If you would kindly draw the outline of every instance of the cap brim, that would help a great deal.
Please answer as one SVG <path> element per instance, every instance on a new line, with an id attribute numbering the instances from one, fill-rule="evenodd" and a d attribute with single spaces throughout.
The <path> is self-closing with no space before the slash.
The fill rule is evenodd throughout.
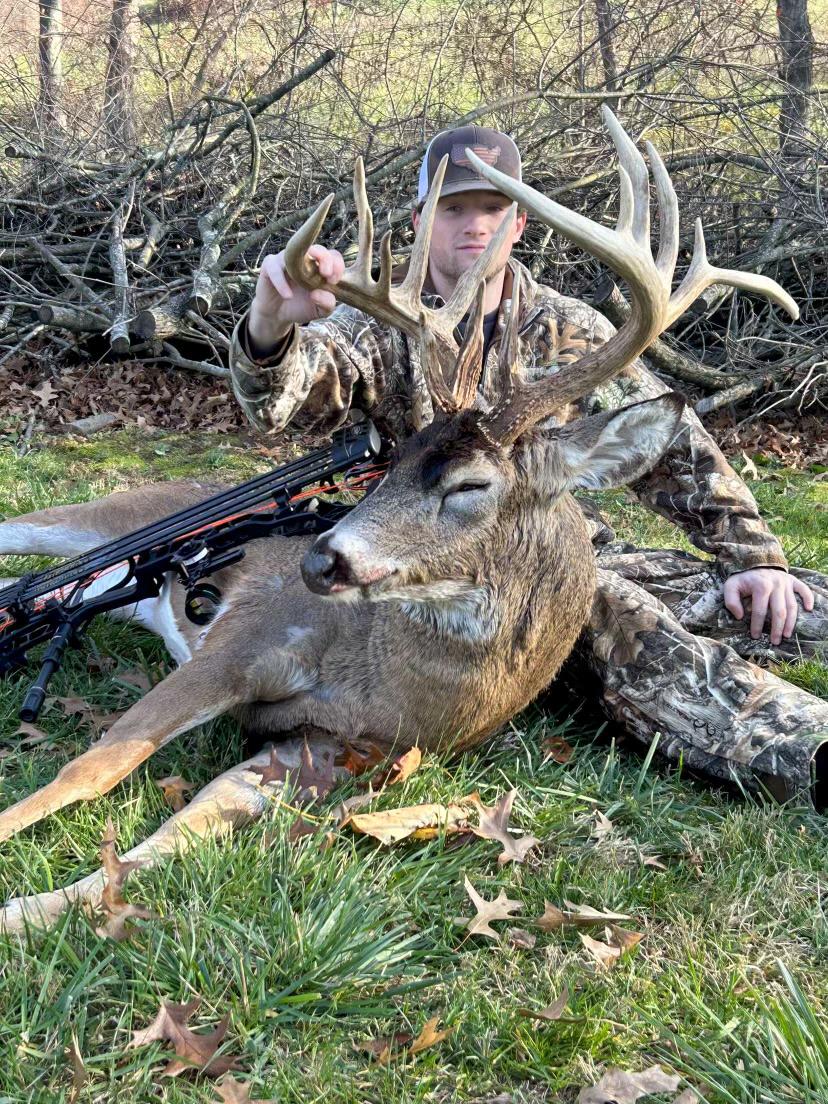
<path id="1" fill-rule="evenodd" d="M 440 198 L 447 196 L 464 192 L 475 191 L 484 191 L 491 192 L 508 197 L 495 186 L 483 178 L 476 180 L 463 180 L 446 183 L 442 188 L 440 194 Z"/>

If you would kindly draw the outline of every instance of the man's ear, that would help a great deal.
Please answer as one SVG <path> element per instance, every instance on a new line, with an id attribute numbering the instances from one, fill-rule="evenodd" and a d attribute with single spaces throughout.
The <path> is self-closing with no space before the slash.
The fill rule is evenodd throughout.
<path id="1" fill-rule="evenodd" d="M 553 494 L 580 489 L 604 489 L 627 484 L 643 476 L 653 467 L 679 431 L 685 400 L 674 392 L 663 396 L 603 414 L 584 418 L 564 427 L 550 431 L 544 457 L 546 482 Z"/>
<path id="2" fill-rule="evenodd" d="M 413 209 L 411 217 L 412 225 L 415 235 L 417 234 L 420 222 L 420 213 L 418 209 Z"/>

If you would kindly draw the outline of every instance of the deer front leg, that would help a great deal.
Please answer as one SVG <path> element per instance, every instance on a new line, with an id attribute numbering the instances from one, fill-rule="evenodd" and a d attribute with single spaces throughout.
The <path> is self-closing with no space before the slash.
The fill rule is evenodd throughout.
<path id="1" fill-rule="evenodd" d="M 256 700 L 262 681 L 261 664 L 244 662 L 227 642 L 225 647 L 197 653 L 192 660 L 172 673 L 126 712 L 98 742 L 77 758 L 63 767 L 52 782 L 0 813 L 0 841 L 37 822 L 47 815 L 79 800 L 90 799 L 107 792 L 161 747 L 178 735 L 219 716 L 235 706 Z M 268 696 L 273 700 L 290 697 L 301 683 L 297 676 L 298 663 L 292 655 L 278 652 L 267 657 Z"/>
<path id="2" fill-rule="evenodd" d="M 182 853 L 192 848 L 198 840 L 216 837 L 263 815 L 271 805 L 272 795 L 280 790 L 282 784 L 278 780 L 262 787 L 260 775 L 250 768 L 267 766 L 270 759 L 269 747 L 241 764 L 231 768 L 201 790 L 186 807 L 166 821 L 153 835 L 120 857 L 127 861 L 139 861 L 148 866 L 155 865 L 171 853 Z M 100 903 L 106 882 L 105 870 L 101 869 L 71 885 L 54 891 L 12 899 L 0 912 L 0 933 L 23 932 L 27 926 L 50 928 L 74 903 L 85 902 L 96 908 Z M 284 765 L 298 768 L 304 743 L 296 738 L 279 744 L 279 759 Z M 321 737 L 308 741 L 313 760 L 320 755 L 335 755 L 340 745 Z"/>

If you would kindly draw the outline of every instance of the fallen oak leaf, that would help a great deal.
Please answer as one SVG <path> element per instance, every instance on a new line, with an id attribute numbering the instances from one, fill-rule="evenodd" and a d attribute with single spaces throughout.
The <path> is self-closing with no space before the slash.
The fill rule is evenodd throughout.
<path id="1" fill-rule="evenodd" d="M 279 760 L 277 749 L 271 745 L 269 764 L 263 767 L 255 766 L 250 769 L 261 776 L 261 786 L 276 782 L 284 784 L 289 775 L 297 789 L 297 801 L 301 802 L 312 803 L 327 795 L 335 786 L 334 774 L 335 756 L 320 754 L 321 764 L 314 761 L 307 739 L 304 739 L 298 771 Z"/>
<path id="2" fill-rule="evenodd" d="M 369 835 L 387 846 L 408 838 L 436 838 L 441 832 L 447 835 L 469 831 L 467 809 L 461 805 L 424 804 L 366 814 L 350 814 L 341 823 L 341 827 L 348 826 L 358 833 Z"/>
<path id="3" fill-rule="evenodd" d="M 520 949 L 533 949 L 537 942 L 537 937 L 532 933 L 520 928 L 510 928 L 506 933 L 510 943 L 514 946 Z"/>
<path id="4" fill-rule="evenodd" d="M 564 739 L 557 735 L 551 734 L 542 741 L 542 748 L 545 753 L 542 761 L 542 765 L 549 761 L 555 762 L 561 764 L 566 764 L 571 760 L 574 754 L 574 748 Z"/>
<path id="5" fill-rule="evenodd" d="M 94 711 L 92 707 L 85 699 L 77 697 L 57 697 L 57 701 L 62 705 L 65 716 L 72 716 L 79 713 L 86 720 Z"/>
<path id="6" fill-rule="evenodd" d="M 18 742 L 18 747 L 34 746 L 47 741 L 51 738 L 48 734 L 38 727 L 31 723 L 27 722 L 21 722 L 18 728 L 13 734 L 14 738 L 21 735 L 25 737 Z"/>
<path id="7" fill-rule="evenodd" d="M 185 793 L 193 790 L 193 785 L 180 775 L 175 775 L 156 780 L 156 785 L 160 788 L 167 803 L 174 812 L 179 812 L 186 806 Z"/>
<path id="8" fill-rule="evenodd" d="M 412 747 L 406 752 L 395 757 L 386 776 L 380 780 L 379 785 L 393 785 L 401 783 L 408 779 L 420 766 L 422 762 L 422 751 L 417 747 Z"/>
<path id="9" fill-rule="evenodd" d="M 153 683 L 147 674 L 143 670 L 134 669 L 123 673 L 119 673 L 116 677 L 116 681 L 126 684 L 139 690 L 143 693 L 147 693 L 153 687 Z"/>
<path id="10" fill-rule="evenodd" d="M 123 887 L 129 874 L 145 865 L 139 861 L 123 861 L 116 855 L 115 846 L 116 839 L 112 820 L 110 816 L 107 820 L 105 834 L 100 846 L 102 863 L 107 877 L 106 885 L 103 891 L 99 909 L 93 911 L 94 918 L 98 920 L 95 931 L 99 936 L 121 941 L 132 934 L 133 929 L 126 927 L 127 921 L 134 919 L 148 920 L 154 918 L 154 914 L 148 909 L 127 902 L 123 895 Z"/>
<path id="11" fill-rule="evenodd" d="M 414 1037 L 410 1033 L 400 1032 L 388 1037 L 370 1040 L 360 1043 L 352 1042 L 353 1049 L 367 1053 L 374 1058 L 374 1064 L 383 1065 L 387 1063 L 394 1047 L 404 1047 L 411 1043 Z"/>
<path id="12" fill-rule="evenodd" d="M 471 827 L 474 834 L 482 838 L 499 842 L 505 850 L 498 856 L 498 866 L 502 867 L 506 862 L 512 861 L 520 863 L 524 862 L 528 851 L 540 843 L 531 833 L 519 839 L 508 832 L 508 823 L 517 790 L 513 788 L 492 807 L 485 806 L 476 792 L 463 800 L 478 809 L 479 821 L 478 827 Z"/>
<path id="13" fill-rule="evenodd" d="M 547 1007 L 539 1010 L 522 1007 L 517 1008 L 517 1014 L 525 1018 L 532 1018 L 547 1022 L 565 1022 L 570 1023 L 583 1022 L 583 1017 L 574 1017 L 564 1016 L 563 1013 L 568 1003 L 570 994 L 568 988 L 564 988 L 560 996 Z"/>
<path id="14" fill-rule="evenodd" d="M 636 1104 L 640 1097 L 654 1093 L 675 1092 L 681 1079 L 677 1076 L 667 1074 L 658 1066 L 653 1066 L 641 1073 L 628 1073 L 615 1068 L 608 1070 L 594 1086 L 582 1090 L 577 1099 L 577 1104 Z"/>
<path id="15" fill-rule="evenodd" d="M 597 910 L 585 905 L 577 905 L 567 901 L 563 901 L 568 911 L 563 911 L 545 900 L 545 912 L 532 923 L 546 932 L 554 931 L 566 926 L 590 926 L 600 923 L 607 923 L 630 919 L 629 915 L 612 913 Z"/>
<path id="16" fill-rule="evenodd" d="M 266 1100 L 259 1098 L 251 1098 L 249 1083 L 238 1081 L 228 1071 L 215 1085 L 223 1104 L 277 1104 L 276 1098 L 270 1098 Z"/>
<path id="17" fill-rule="evenodd" d="M 611 941 L 620 948 L 622 955 L 627 953 L 642 941 L 643 934 L 634 932 L 620 927 L 615 924 L 610 924 L 608 930 L 612 937 Z"/>
<path id="18" fill-rule="evenodd" d="M 625 954 L 640 942 L 644 936 L 612 925 L 607 930 L 608 943 L 604 943 L 580 932 L 579 937 L 587 950 L 602 968 L 608 969 Z"/>
<path id="19" fill-rule="evenodd" d="M 429 1019 L 414 1042 L 408 1048 L 408 1055 L 413 1055 L 437 1044 L 449 1036 L 453 1030 L 453 1025 L 442 1031 L 436 1031 L 440 1018 L 439 1015 Z"/>
<path id="20" fill-rule="evenodd" d="M 155 1041 L 172 1043 L 177 1057 L 169 1062 L 163 1072 L 163 1076 L 174 1077 L 185 1071 L 193 1069 L 215 1077 L 240 1067 L 238 1057 L 216 1054 L 229 1025 L 229 1013 L 225 1016 L 214 1030 L 198 1035 L 187 1026 L 187 1022 L 201 1004 L 201 997 L 196 997 L 185 1004 L 176 1004 L 162 999 L 160 1009 L 154 1020 L 147 1028 L 135 1032 L 126 1049 L 133 1049 Z"/>
<path id="21" fill-rule="evenodd" d="M 367 792 L 355 795 L 349 798 L 341 800 L 337 809 L 338 823 L 337 827 L 342 827 L 347 821 L 353 810 L 361 808 L 371 803 L 375 798 L 379 796 L 380 791 L 374 791 L 369 783 L 369 788 Z"/>
<path id="22" fill-rule="evenodd" d="M 377 766 L 387 758 L 386 754 L 373 743 L 367 744 L 367 752 L 363 754 L 345 740 L 341 766 L 355 776 L 359 776 Z"/>
<path id="23" fill-rule="evenodd" d="M 499 934 L 490 927 L 490 922 L 495 920 L 510 919 L 512 913 L 520 910 L 523 906 L 522 902 L 507 898 L 502 888 L 495 901 L 487 901 L 480 896 L 470 882 L 466 875 L 464 881 L 465 888 L 476 909 L 476 916 L 470 919 L 458 918 L 457 922 L 465 925 L 470 935 L 479 934 L 499 941 Z"/>
<path id="24" fill-rule="evenodd" d="M 65 1054 L 71 1060 L 73 1071 L 72 1085 L 69 1096 L 69 1104 L 75 1104 L 88 1077 L 88 1073 L 81 1054 L 75 1030 L 71 1031 L 70 1044 L 66 1049 Z"/>
<path id="25" fill-rule="evenodd" d="M 599 810 L 594 813 L 596 822 L 591 833 L 593 838 L 600 840 L 605 838 L 614 832 L 614 826 L 612 821 Z"/>

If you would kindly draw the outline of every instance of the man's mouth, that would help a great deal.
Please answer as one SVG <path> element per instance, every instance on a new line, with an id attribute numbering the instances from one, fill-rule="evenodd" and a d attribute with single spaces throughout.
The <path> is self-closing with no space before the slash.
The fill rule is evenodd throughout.
<path id="1" fill-rule="evenodd" d="M 466 245 L 459 247 L 461 251 L 466 251 L 470 252 L 481 253 L 485 250 L 486 246 L 481 244 L 482 245 Z"/>

